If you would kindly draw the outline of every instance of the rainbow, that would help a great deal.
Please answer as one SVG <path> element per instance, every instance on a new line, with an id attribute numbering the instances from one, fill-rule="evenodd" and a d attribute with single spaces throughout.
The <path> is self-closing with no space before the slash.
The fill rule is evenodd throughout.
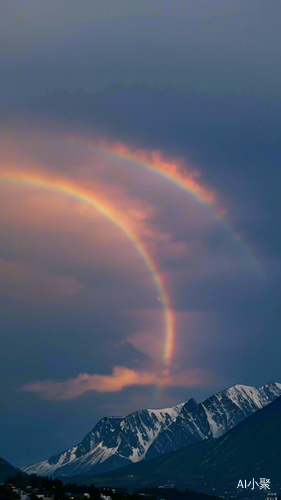
<path id="1" fill-rule="evenodd" d="M 165 178 L 180 188 L 186 191 L 198 201 L 209 206 L 218 206 L 218 202 L 216 194 L 199 182 L 200 174 L 195 170 L 187 172 L 183 161 L 170 159 L 166 160 L 160 151 L 149 151 L 141 149 L 133 149 L 126 145 L 120 142 L 115 142 L 111 143 L 104 139 L 100 139 L 96 142 L 92 142 L 86 139 L 82 141 L 95 149 L 112 156 L 132 163 L 135 165 L 145 169 L 150 172 L 156 173 Z M 78 140 L 75 136 L 74 140 Z"/>
<path id="2" fill-rule="evenodd" d="M 240 251 L 242 257 L 243 255 L 247 257 L 252 269 L 258 277 L 263 279 L 265 276 L 262 266 L 250 245 L 237 236 L 230 222 L 227 220 L 225 208 L 219 204 L 216 194 L 199 182 L 200 176 L 199 171 L 187 172 L 186 167 L 183 161 L 175 160 L 166 160 L 163 156 L 160 151 L 148 151 L 141 149 L 134 149 L 121 142 L 110 142 L 104 138 L 100 138 L 96 141 L 73 136 L 69 140 L 81 142 L 103 153 L 119 159 L 123 159 L 133 165 L 141 167 L 148 171 L 161 176 L 186 192 L 199 202 L 211 210 L 215 217 L 223 223 L 228 233 L 233 245 Z"/>
<path id="3" fill-rule="evenodd" d="M 134 149 L 120 142 L 110 142 L 104 139 L 93 140 L 86 138 L 70 135 L 66 135 L 65 140 L 86 144 L 104 154 L 127 161 L 132 165 L 141 167 L 164 178 L 186 192 L 199 202 L 211 210 L 214 215 L 224 223 L 232 242 L 240 251 L 242 256 L 247 256 L 253 271 L 261 278 L 265 277 L 261 266 L 252 249 L 248 247 L 246 243 L 237 237 L 233 228 L 226 218 L 225 211 L 219 206 L 216 194 L 202 184 L 198 172 L 187 172 L 183 162 L 175 160 L 166 160 L 159 151 L 148 151 L 140 149 Z M 0 182 L 19 183 L 52 190 L 71 196 L 93 207 L 119 227 L 132 243 L 144 262 L 152 276 L 160 298 L 165 318 L 165 340 L 163 357 L 166 368 L 171 366 L 175 339 L 175 322 L 170 302 L 163 279 L 157 271 L 155 265 L 141 240 L 122 218 L 121 214 L 103 200 L 99 200 L 97 197 L 82 188 L 72 184 L 65 180 L 45 178 L 36 174 L 18 174 L 0 175 Z"/>
<path id="4" fill-rule="evenodd" d="M 50 179 L 41 175 L 16 173 L 14 174 L 0 174 L 0 182 L 4 183 L 17 184 L 25 186 L 31 186 L 48 190 L 66 195 L 78 200 L 94 208 L 95 210 L 108 219 L 120 229 L 129 239 L 147 267 L 152 277 L 158 292 L 164 314 L 165 322 L 165 334 L 164 361 L 166 369 L 171 365 L 174 343 L 174 319 L 168 295 L 162 278 L 158 273 L 155 265 L 147 251 L 144 245 L 123 219 L 120 213 L 111 206 L 91 193 L 76 185 L 73 185 L 66 180 L 54 178 Z"/>

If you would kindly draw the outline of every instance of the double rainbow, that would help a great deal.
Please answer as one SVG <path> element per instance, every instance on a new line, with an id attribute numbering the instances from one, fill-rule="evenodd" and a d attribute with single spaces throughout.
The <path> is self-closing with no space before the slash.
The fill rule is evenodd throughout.
<path id="1" fill-rule="evenodd" d="M 165 319 L 165 342 L 163 355 L 165 367 L 171 366 L 175 337 L 175 323 L 174 316 L 164 282 L 148 252 L 145 246 L 139 237 L 131 228 L 123 217 L 114 207 L 90 192 L 63 179 L 46 177 L 42 174 L 0 174 L 0 182 L 15 183 L 55 191 L 76 199 L 92 207 L 116 225 L 129 239 L 147 267 L 154 281 L 163 310 Z M 261 268 L 253 253 L 242 240 L 237 240 L 233 229 L 219 208 L 215 193 L 203 186 L 197 173 L 188 173 L 180 162 L 176 161 L 165 160 L 160 152 L 149 152 L 139 149 L 133 149 L 119 142 L 112 143 L 102 139 L 96 142 L 75 136 L 66 138 L 72 142 L 81 142 L 100 151 L 104 154 L 127 161 L 134 166 L 138 166 L 165 178 L 179 188 L 184 190 L 198 201 L 208 207 L 219 219 L 223 220 L 233 241 L 249 259 L 253 268 L 258 274 L 262 275 Z"/>

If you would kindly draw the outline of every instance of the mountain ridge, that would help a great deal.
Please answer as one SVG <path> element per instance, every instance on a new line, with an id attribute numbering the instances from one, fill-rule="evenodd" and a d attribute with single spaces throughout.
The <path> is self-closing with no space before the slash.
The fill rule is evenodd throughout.
<path id="1" fill-rule="evenodd" d="M 234 385 L 211 396 L 201 403 L 197 403 L 193 398 L 169 408 L 159 409 L 146 409 L 133 412 L 124 417 L 103 417 L 80 443 L 59 454 L 53 456 L 48 460 L 43 461 L 21 468 L 24 472 L 42 475 L 65 476 L 100 474 L 132 463 L 150 459 L 198 442 L 207 439 L 219 437 L 233 427 L 256 411 L 266 406 L 281 394 L 281 383 L 273 382 L 259 388 L 238 384 Z"/>
<path id="2" fill-rule="evenodd" d="M 18 471 L 19 473 L 19 469 L 13 466 L 12 464 L 1 457 L 0 458 L 0 480 L 1 482 L 6 481 L 9 476 L 14 476 Z"/>
<path id="3" fill-rule="evenodd" d="M 157 486 L 169 483 L 174 484 L 178 489 L 192 486 L 197 489 L 205 485 L 206 491 L 223 484 L 227 486 L 230 482 L 236 492 L 239 478 L 271 478 L 270 482 L 280 486 L 281 477 L 280 460 L 281 438 L 281 395 L 271 403 L 248 417 L 219 438 L 211 440 L 205 440 L 154 459 L 149 462 L 143 461 L 111 472 L 107 474 L 92 476 L 88 482 L 92 481 L 98 486 L 111 482 L 118 486 L 131 488 Z"/>

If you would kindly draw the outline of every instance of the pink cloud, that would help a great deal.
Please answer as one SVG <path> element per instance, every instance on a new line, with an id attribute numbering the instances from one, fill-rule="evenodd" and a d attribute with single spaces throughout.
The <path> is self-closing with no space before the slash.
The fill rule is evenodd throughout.
<path id="1" fill-rule="evenodd" d="M 95 391 L 100 393 L 119 392 L 127 387 L 134 386 L 147 386 L 156 385 L 164 387 L 193 387 L 205 385 L 211 382 L 212 378 L 206 370 L 197 369 L 184 371 L 184 372 L 173 374 L 168 369 L 158 373 L 151 371 L 134 370 L 123 366 L 115 366 L 111 375 L 87 374 L 88 373 L 80 374 L 75 378 L 60 382 L 49 380 L 27 384 L 21 387 L 20 390 L 39 394 L 43 399 L 56 400 L 68 400 L 76 398 L 89 391 Z"/>

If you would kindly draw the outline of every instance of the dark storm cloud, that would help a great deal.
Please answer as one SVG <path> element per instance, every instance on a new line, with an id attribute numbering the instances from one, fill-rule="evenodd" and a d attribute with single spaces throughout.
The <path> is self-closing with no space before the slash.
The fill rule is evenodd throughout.
<path id="1" fill-rule="evenodd" d="M 98 133 L 146 148 L 161 149 L 170 154 L 185 157 L 202 171 L 204 181 L 219 193 L 234 227 L 253 248 L 267 276 L 264 281 L 253 275 L 245 256 L 237 274 L 231 264 L 236 252 L 225 232 L 214 224 L 209 235 L 197 228 L 197 234 L 204 236 L 188 259 L 169 260 L 163 257 L 163 267 L 167 273 L 179 272 L 181 279 L 171 283 L 179 318 L 185 314 L 197 318 L 184 321 L 177 343 L 189 346 L 189 364 L 215 370 L 218 381 L 224 379 L 224 385 L 235 383 L 262 384 L 279 377 L 280 317 L 277 298 L 280 293 L 280 192 L 280 125 L 281 103 L 280 34 L 279 23 L 281 7 L 279 1 L 211 1 L 163 0 L 135 2 L 129 0 L 94 2 L 42 2 L 28 0 L 22 4 L 12 0 L 1 9 L 1 126 L 16 129 L 40 126 L 42 130 L 79 133 L 85 136 Z M 13 392 L 20 384 L 46 378 L 63 379 L 81 372 L 109 372 L 117 356 L 132 364 L 134 358 L 143 361 L 146 355 L 129 344 L 117 345 L 132 330 L 134 321 L 121 315 L 101 311 L 93 316 L 92 304 L 43 304 L 37 309 L 18 298 L 8 301 L 3 297 L 1 327 L 6 348 L 1 362 L 7 405 L 1 426 L 9 431 L 1 438 L 1 455 L 18 465 L 42 459 L 79 441 L 101 416 L 120 407 L 120 395 L 100 395 L 86 393 L 78 400 L 64 402 L 38 401 L 32 394 Z M 90 288 L 94 278 L 87 266 L 51 262 L 53 274 L 69 274 Z M 73 155 L 65 155 L 49 147 L 48 165 L 59 161 L 61 170 L 74 169 L 84 153 L 73 146 Z M 127 388 L 126 412 L 152 403 L 143 388 Z M 166 389 L 170 404 L 192 396 L 206 397 L 211 389 Z M 178 241 L 192 245 L 196 235 L 196 228 L 174 226 Z M 1 239 L 1 257 L 12 260 L 24 253 Z M 42 150 L 34 146 L 27 153 L 40 162 Z M 174 217 L 163 222 L 163 227 L 169 228 L 178 212 L 175 207 Z M 109 277 L 122 283 L 122 277 L 117 272 Z M 117 331 L 116 350 L 109 350 Z M 35 436 L 35 442 L 24 439 L 23 434 Z M 105 288 L 110 281 L 106 276 L 103 284 Z M 50 143 L 46 140 L 45 155 Z"/>

